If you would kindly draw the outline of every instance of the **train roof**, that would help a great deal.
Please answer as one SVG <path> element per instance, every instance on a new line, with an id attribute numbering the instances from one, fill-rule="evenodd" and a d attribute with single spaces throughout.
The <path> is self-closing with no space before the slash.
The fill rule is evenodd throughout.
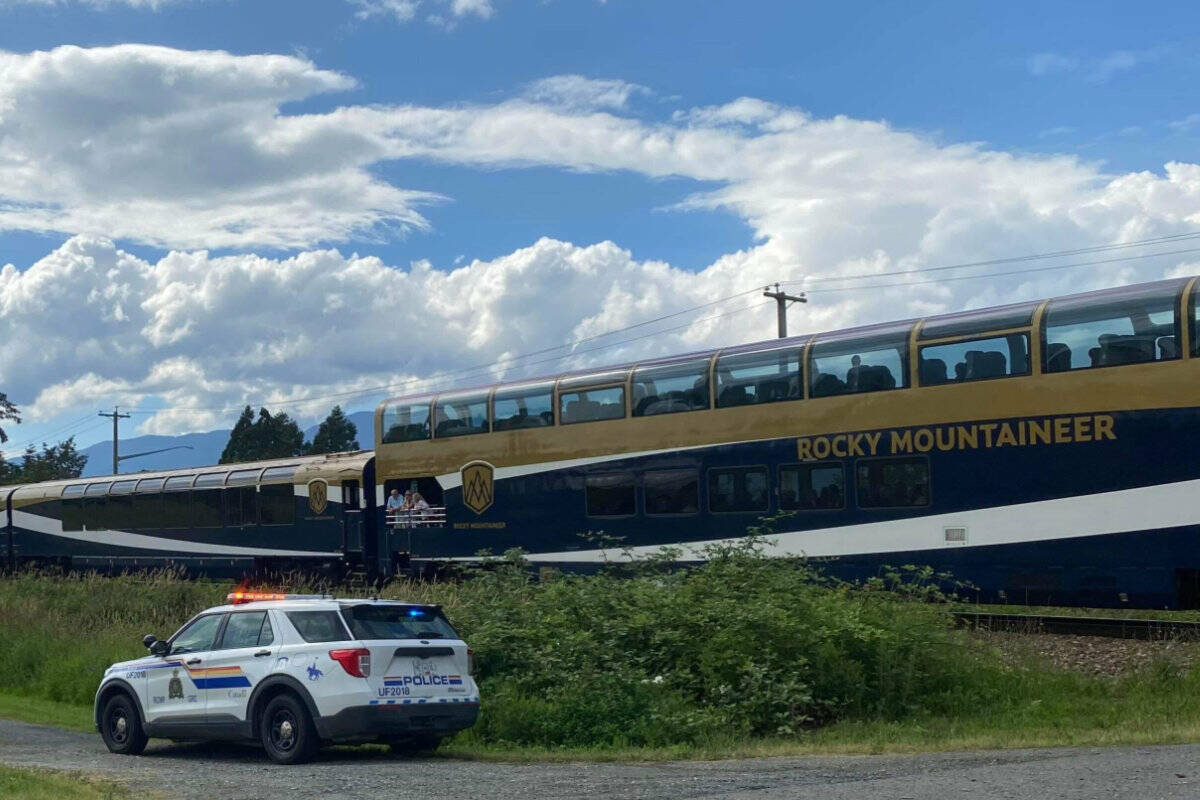
<path id="1" fill-rule="evenodd" d="M 915 324 L 922 323 L 922 338 L 930 338 L 924 331 L 938 331 L 939 335 L 954 336 L 966 325 L 974 330 L 1012 328 L 1031 325 L 1035 311 L 1045 302 L 1068 303 L 1073 306 L 1100 305 L 1173 290 L 1180 291 L 1194 278 L 1181 277 L 1041 299 L 930 316 L 876 323 L 835 330 L 760 341 L 721 348 L 715 348 L 612 365 L 605 365 L 466 387 L 406 394 L 389 398 L 379 405 L 379 409 L 392 404 L 533 384 L 569 381 L 593 377 L 603 380 L 605 376 L 647 367 L 660 366 L 735 354 L 804 347 L 810 342 L 821 343 L 892 335 L 910 331 Z"/>
<path id="2" fill-rule="evenodd" d="M 282 480 L 283 472 L 290 468 L 294 469 L 288 480 L 294 480 L 294 476 L 301 476 L 305 481 L 320 478 L 332 479 L 349 471 L 361 471 L 374 453 L 370 450 L 348 452 L 225 464 L 199 466 L 186 468 L 93 476 L 0 487 L 0 505 L 4 502 L 9 494 L 18 499 L 58 497 L 66 486 L 102 484 L 149 480 L 161 480 L 205 474 L 223 474 L 227 477 L 218 486 L 223 485 L 231 473 L 258 471 L 260 478 L 267 470 L 278 469 Z"/>

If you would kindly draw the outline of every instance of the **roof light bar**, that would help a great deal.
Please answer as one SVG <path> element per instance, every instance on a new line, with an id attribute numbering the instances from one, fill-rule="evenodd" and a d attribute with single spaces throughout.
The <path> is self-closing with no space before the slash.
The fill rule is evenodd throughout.
<path id="1" fill-rule="evenodd" d="M 245 591 L 239 590 L 227 594 L 227 601 L 233 605 L 264 601 L 299 600 L 316 600 L 323 599 L 324 595 L 308 594 L 296 594 L 265 592 Z"/>

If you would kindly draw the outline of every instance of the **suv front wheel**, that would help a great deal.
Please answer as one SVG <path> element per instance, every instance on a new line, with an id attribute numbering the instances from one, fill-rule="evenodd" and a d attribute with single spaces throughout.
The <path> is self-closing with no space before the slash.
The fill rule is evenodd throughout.
<path id="1" fill-rule="evenodd" d="M 101 716 L 101 735 L 111 753 L 126 755 L 138 755 L 144 751 L 148 738 L 143 730 L 137 708 L 129 696 L 123 693 L 113 695 L 105 704 Z"/>
<path id="2" fill-rule="evenodd" d="M 278 764 L 297 764 L 309 761 L 319 748 L 319 741 L 309 713 L 302 702 L 289 694 L 276 697 L 269 701 L 263 713 L 260 732 L 263 745 L 269 758 Z"/>

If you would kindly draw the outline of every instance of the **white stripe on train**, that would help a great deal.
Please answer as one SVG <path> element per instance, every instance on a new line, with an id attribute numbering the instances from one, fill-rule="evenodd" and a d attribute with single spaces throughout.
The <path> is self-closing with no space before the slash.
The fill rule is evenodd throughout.
<path id="1" fill-rule="evenodd" d="M 1200 525 L 1200 504 L 1195 499 L 1200 491 L 1200 479 L 1174 483 L 974 510 L 805 531 L 782 532 L 766 536 L 768 555 L 817 557 L 868 555 L 969 547 L 1026 544 L 1117 533 Z M 590 563 L 623 559 L 623 552 L 614 549 L 529 553 L 530 561 L 552 563 Z M 670 545 L 682 549 L 681 560 L 697 560 L 706 546 L 737 544 L 745 536 Z M 946 528 L 966 528 L 965 542 L 946 542 Z M 628 554 L 642 556 L 658 552 L 664 545 L 629 547 Z M 447 560 L 472 561 L 478 558 L 461 557 Z"/>
<path id="2" fill-rule="evenodd" d="M 23 511 L 13 510 L 13 523 L 15 528 L 22 528 L 46 535 L 59 537 L 101 545 L 143 550 L 159 550 L 213 556 L 286 556 L 340 558 L 342 554 L 338 552 L 284 550 L 226 545 L 171 539 L 119 531 L 75 532 L 63 531 L 61 521 Z"/>

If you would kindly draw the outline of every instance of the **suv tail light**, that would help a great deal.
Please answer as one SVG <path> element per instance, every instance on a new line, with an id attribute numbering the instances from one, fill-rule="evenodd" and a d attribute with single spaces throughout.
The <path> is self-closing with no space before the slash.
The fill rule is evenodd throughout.
<path id="1" fill-rule="evenodd" d="M 371 673 L 371 662 L 370 651 L 364 647 L 355 649 L 341 649 L 328 651 L 330 658 L 340 663 L 346 673 L 354 677 L 367 678 Z"/>
<path id="2" fill-rule="evenodd" d="M 468 674 L 473 677 L 476 672 L 476 661 L 474 651 L 468 647 L 467 653 L 468 657 Z"/>

